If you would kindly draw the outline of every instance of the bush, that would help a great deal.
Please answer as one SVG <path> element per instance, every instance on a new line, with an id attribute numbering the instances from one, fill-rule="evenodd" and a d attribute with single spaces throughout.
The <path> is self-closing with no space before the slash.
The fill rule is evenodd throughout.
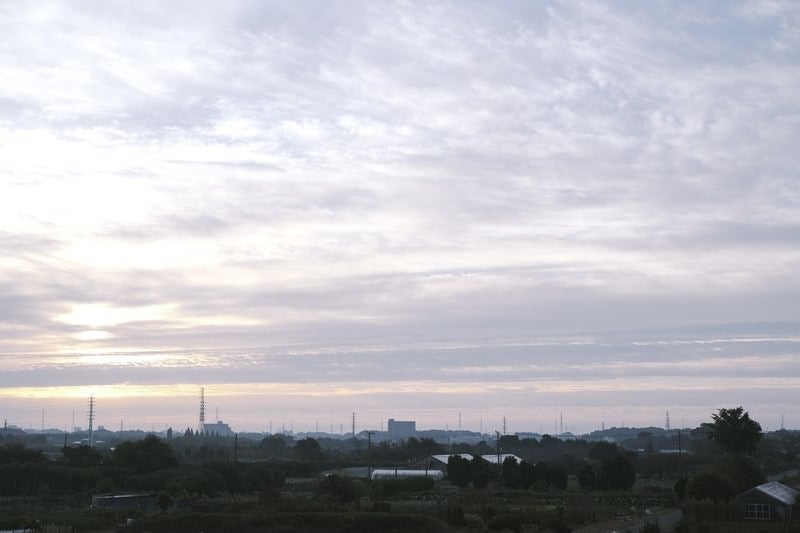
<path id="1" fill-rule="evenodd" d="M 674 525 L 673 532 L 676 533 L 689 533 L 690 531 L 689 526 L 685 518 L 679 521 Z"/>
<path id="2" fill-rule="evenodd" d="M 488 520 L 486 526 L 491 530 L 501 530 L 522 531 L 522 523 L 518 514 L 498 514 Z"/>
<path id="3" fill-rule="evenodd" d="M 696 500 L 729 501 L 735 494 L 732 484 L 728 478 L 714 472 L 704 472 L 690 479 L 687 488 L 687 493 L 689 497 Z"/>
<path id="4" fill-rule="evenodd" d="M 247 514 L 237 513 L 170 513 L 152 516 L 138 521 L 131 527 L 125 530 L 134 533 L 172 533 L 176 531 L 203 531 L 207 533 L 227 533 L 231 531 L 251 532 L 260 531 L 302 531 L 312 533 L 351 533 L 365 531 L 438 533 L 446 531 L 446 526 L 439 520 L 430 516 L 395 513 L 339 513 L 311 512 L 309 513 L 276 513 L 272 514 L 260 513 Z"/>
<path id="5" fill-rule="evenodd" d="M 435 484 L 434 479 L 427 477 L 420 476 L 416 477 L 397 479 L 387 479 L 372 482 L 371 489 L 371 495 L 374 497 L 391 497 L 403 492 L 419 492 L 432 490 Z"/>
<path id="6" fill-rule="evenodd" d="M 467 525 L 464 513 L 462 508 L 460 505 L 452 506 L 448 505 L 446 512 L 446 522 L 449 524 L 460 527 L 464 527 Z"/>
<path id="7" fill-rule="evenodd" d="M 353 479 L 334 474 L 325 477 L 319 485 L 318 490 L 319 495 L 328 499 L 336 506 L 351 503 L 356 500 L 358 495 L 355 483 Z"/>
<path id="8" fill-rule="evenodd" d="M 557 518 L 553 517 L 544 521 L 543 526 L 549 531 L 556 533 L 569 533 L 573 530 L 566 526 L 563 521 Z"/>
<path id="9" fill-rule="evenodd" d="M 385 513 L 391 512 L 391 505 L 389 502 L 377 501 L 373 501 L 370 506 L 370 511 L 375 512 L 387 512 Z"/>

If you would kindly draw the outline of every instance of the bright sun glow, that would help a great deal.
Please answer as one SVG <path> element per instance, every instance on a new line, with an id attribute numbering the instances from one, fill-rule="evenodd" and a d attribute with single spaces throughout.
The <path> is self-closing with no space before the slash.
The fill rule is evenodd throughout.
<path id="1" fill-rule="evenodd" d="M 57 317 L 58 321 L 72 325 L 100 328 L 117 325 L 130 322 L 163 320 L 171 316 L 174 310 L 175 305 L 158 305 L 135 307 L 115 307 L 105 304 L 74 304 L 70 312 Z"/>
<path id="2" fill-rule="evenodd" d="M 87 330 L 74 334 L 73 336 L 76 340 L 85 341 L 89 341 L 104 340 L 109 339 L 114 337 L 113 334 L 103 330 Z"/>

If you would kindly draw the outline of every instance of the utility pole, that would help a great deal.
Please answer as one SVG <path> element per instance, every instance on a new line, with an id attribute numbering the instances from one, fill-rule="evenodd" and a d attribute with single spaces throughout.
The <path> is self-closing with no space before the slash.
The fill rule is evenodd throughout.
<path id="1" fill-rule="evenodd" d="M 500 436 L 500 432 L 495 430 L 496 436 L 496 446 L 497 460 L 499 477 L 501 481 L 502 486 L 502 467 L 500 459 L 501 459 Z"/>
<path id="2" fill-rule="evenodd" d="M 367 431 L 368 441 L 367 463 L 368 473 L 368 484 L 372 483 L 371 482 L 371 436 L 376 432 L 372 431 Z"/>

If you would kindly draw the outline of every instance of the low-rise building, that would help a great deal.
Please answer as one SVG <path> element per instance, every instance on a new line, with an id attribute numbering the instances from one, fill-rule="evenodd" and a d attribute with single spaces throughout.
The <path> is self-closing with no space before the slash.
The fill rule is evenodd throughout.
<path id="1" fill-rule="evenodd" d="M 92 496 L 92 500 L 91 507 L 95 509 L 137 509 L 151 511 L 156 509 L 158 495 L 153 493 L 124 493 L 122 494 L 100 494 Z"/>
<path id="2" fill-rule="evenodd" d="M 203 426 L 203 430 L 206 435 L 214 436 L 227 437 L 235 435 L 233 431 L 229 425 L 220 420 L 214 423 L 205 423 Z"/>
<path id="3" fill-rule="evenodd" d="M 796 506 L 797 506 L 798 491 L 779 482 L 769 482 L 757 486 L 738 495 L 736 499 L 741 511 L 742 518 L 746 520 L 769 521 L 779 521 L 784 522 L 800 520 L 797 514 Z"/>

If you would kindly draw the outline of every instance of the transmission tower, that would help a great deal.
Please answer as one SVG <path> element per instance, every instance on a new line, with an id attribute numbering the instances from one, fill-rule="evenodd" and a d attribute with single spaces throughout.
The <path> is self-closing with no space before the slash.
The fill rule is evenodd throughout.
<path id="1" fill-rule="evenodd" d="M 205 417 L 205 406 L 204 387 L 201 387 L 200 396 L 200 409 L 199 416 L 198 433 L 204 433 Z"/>
<path id="2" fill-rule="evenodd" d="M 670 429 L 670 421 L 669 412 L 670 411 L 666 410 L 665 427 L 665 428 L 668 432 Z"/>
<path id="3" fill-rule="evenodd" d="M 95 415 L 95 400 L 92 394 L 89 398 L 88 405 L 89 409 L 88 414 L 88 425 L 89 443 L 89 447 L 93 447 L 93 427 Z"/>

